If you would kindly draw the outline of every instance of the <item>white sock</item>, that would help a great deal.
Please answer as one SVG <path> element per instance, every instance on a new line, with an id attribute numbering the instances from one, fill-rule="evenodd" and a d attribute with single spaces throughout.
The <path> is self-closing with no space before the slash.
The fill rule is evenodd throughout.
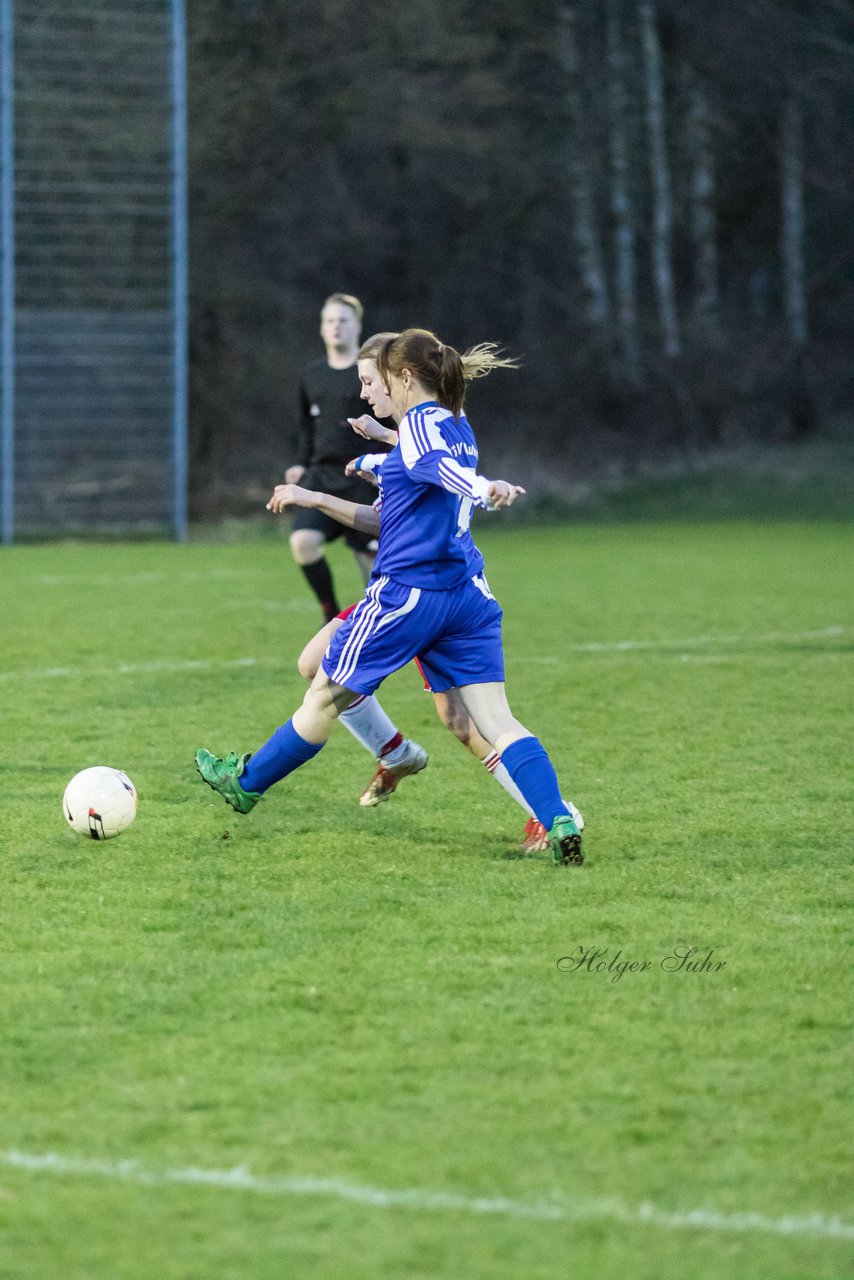
<path id="1" fill-rule="evenodd" d="M 362 746 L 372 755 L 379 758 L 389 743 L 399 736 L 399 732 L 373 694 L 360 698 L 339 715 L 339 719 Z"/>
<path id="2" fill-rule="evenodd" d="M 402 763 L 407 759 L 412 745 L 409 740 L 403 739 L 401 743 L 394 749 L 384 751 L 380 761 L 387 766 L 394 766 Z"/>
<path id="3" fill-rule="evenodd" d="M 519 789 L 513 781 L 497 752 L 493 751 L 482 762 L 489 772 L 531 818 L 536 816 Z"/>

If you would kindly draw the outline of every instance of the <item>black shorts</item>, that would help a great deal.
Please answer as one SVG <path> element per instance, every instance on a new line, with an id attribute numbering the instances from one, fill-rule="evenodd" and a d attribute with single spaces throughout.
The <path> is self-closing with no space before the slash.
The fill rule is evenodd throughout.
<path id="1" fill-rule="evenodd" d="M 379 495 L 377 487 L 357 477 L 345 477 L 343 466 L 324 464 L 308 466 L 299 482 L 300 487 L 329 494 L 362 505 L 372 505 Z M 315 509 L 296 508 L 292 525 L 292 532 L 306 529 L 318 531 L 328 543 L 342 536 L 351 550 L 375 552 L 377 548 L 377 539 L 375 535 L 358 531 L 343 525 L 329 516 Z"/>

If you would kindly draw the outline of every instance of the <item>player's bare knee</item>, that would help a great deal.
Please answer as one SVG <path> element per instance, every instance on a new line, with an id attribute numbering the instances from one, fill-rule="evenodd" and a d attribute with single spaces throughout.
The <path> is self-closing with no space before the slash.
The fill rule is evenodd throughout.
<path id="1" fill-rule="evenodd" d="M 312 564 L 323 556 L 325 541 L 322 534 L 314 530 L 296 530 L 290 536 L 289 542 L 292 555 L 296 563 L 300 565 Z"/>
<path id="2" fill-rule="evenodd" d="M 311 646 L 307 646 L 299 656 L 297 664 L 298 671 L 301 677 L 310 682 L 313 680 L 319 668 L 319 664 L 312 650 Z"/>
<path id="3" fill-rule="evenodd" d="M 330 687 L 332 691 L 332 698 L 335 709 L 338 714 L 350 707 L 360 696 L 360 695 L 345 687 L 330 682 Z"/>
<path id="4" fill-rule="evenodd" d="M 328 715 L 333 718 L 353 703 L 360 696 L 351 690 L 332 681 L 321 667 L 315 675 L 303 701 L 303 706 L 311 709 L 315 714 Z"/>
<path id="5" fill-rule="evenodd" d="M 321 670 L 315 677 L 304 697 L 302 705 L 298 714 L 301 724 L 305 726 L 306 732 L 294 721 L 294 727 L 310 741 L 321 740 L 311 735 L 321 731 L 323 726 L 327 726 L 337 717 L 338 709 L 335 704 L 327 677 Z M 323 732 L 329 732 L 327 727 Z"/>

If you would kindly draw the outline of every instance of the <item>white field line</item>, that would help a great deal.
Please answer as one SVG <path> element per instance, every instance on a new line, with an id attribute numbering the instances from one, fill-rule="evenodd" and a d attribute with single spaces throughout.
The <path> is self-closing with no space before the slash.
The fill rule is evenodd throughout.
<path id="1" fill-rule="evenodd" d="M 244 657 L 221 661 L 191 660 L 173 662 L 165 661 L 155 661 L 147 663 L 121 663 L 113 666 L 91 667 L 51 667 L 17 671 L 0 672 L 0 683 L 18 679 L 35 680 L 58 678 L 96 678 L 101 679 L 115 676 L 160 673 L 186 673 L 260 667 L 280 667 L 285 660 L 280 657 L 269 656 L 260 658 Z"/>
<path id="2" fill-rule="evenodd" d="M 680 650 L 695 648 L 746 644 L 757 645 L 773 643 L 788 643 L 793 644 L 813 640 L 828 640 L 851 634 L 854 627 L 832 626 L 824 628 L 795 632 L 781 632 L 735 635 L 717 635 L 707 634 L 676 639 L 575 643 L 566 645 L 564 652 L 609 655 L 638 652 L 660 652 L 686 660 L 705 661 L 729 661 L 729 656 L 699 655 L 682 654 Z M 525 662 L 540 664 L 556 664 L 562 659 L 555 655 L 534 655 L 527 656 Z"/>
<path id="3" fill-rule="evenodd" d="M 697 636 L 677 640 L 600 642 L 568 645 L 565 652 L 599 654 L 618 654 L 637 651 L 666 652 L 675 651 L 673 656 L 685 661 L 727 661 L 725 656 L 705 655 L 694 656 L 678 652 L 684 648 L 747 643 L 758 645 L 777 642 L 796 643 L 808 640 L 824 640 L 850 634 L 853 628 L 834 626 L 818 630 L 735 636 Z M 123 663 L 97 667 L 67 666 L 47 667 L 14 671 L 0 671 L 0 682 L 62 678 L 106 678 L 115 676 L 160 673 L 165 674 L 258 667 L 281 667 L 288 659 L 271 655 L 259 658 L 249 656 L 223 661 L 189 660 L 172 662 L 163 660 L 146 663 Z M 525 662 L 540 664 L 558 664 L 562 659 L 554 655 L 529 655 Z"/>
<path id="4" fill-rule="evenodd" d="M 355 1184 L 333 1178 L 254 1175 L 243 1166 L 225 1170 L 196 1168 L 153 1169 L 133 1160 L 113 1161 L 1 1150 L 0 1163 L 7 1167 L 62 1176 L 98 1177 L 145 1186 L 192 1185 L 278 1196 L 315 1196 L 343 1200 L 378 1208 L 403 1208 L 419 1211 L 456 1212 L 550 1221 L 575 1222 L 600 1219 L 631 1226 L 645 1225 L 667 1230 L 703 1230 L 727 1233 L 756 1232 L 780 1236 L 801 1236 L 847 1240 L 854 1239 L 854 1224 L 822 1213 L 774 1218 L 754 1211 L 727 1213 L 708 1208 L 670 1211 L 647 1202 L 632 1206 L 616 1198 L 567 1200 L 556 1196 L 530 1201 L 439 1192 L 418 1188 L 395 1190 Z"/>
<path id="5" fill-rule="evenodd" d="M 677 649 L 696 647 L 739 644 L 796 643 L 809 640 L 833 639 L 851 632 L 852 628 L 831 626 L 826 628 L 796 632 L 776 632 L 751 635 L 703 635 L 679 639 L 647 641 L 641 640 L 630 640 L 614 642 L 596 642 L 568 645 L 567 649 L 572 652 L 598 653 Z"/>
<path id="6" fill-rule="evenodd" d="M 133 584 L 164 581 L 168 582 L 220 580 L 227 581 L 242 581 L 249 577 L 268 577 L 267 571 L 259 568 L 237 569 L 222 569 L 170 571 L 129 571 L 121 573 L 78 574 L 47 574 L 35 575 L 27 580 L 45 586 L 55 586 L 81 583 L 87 585 L 110 585 L 122 583 Z"/>

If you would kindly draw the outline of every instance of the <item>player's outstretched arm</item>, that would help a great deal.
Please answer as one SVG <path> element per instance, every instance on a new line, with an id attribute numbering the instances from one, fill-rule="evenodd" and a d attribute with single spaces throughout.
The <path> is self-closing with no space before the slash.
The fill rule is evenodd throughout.
<path id="1" fill-rule="evenodd" d="M 448 453 L 436 450 L 416 459 L 414 465 L 410 465 L 404 452 L 404 461 L 410 472 L 418 479 L 445 489 L 449 492 L 470 499 L 477 505 L 491 511 L 510 505 L 519 497 L 525 494 L 524 488 L 502 480 L 491 480 L 475 472 L 473 468 L 462 464 Z"/>
<path id="2" fill-rule="evenodd" d="M 417 435 L 408 419 L 403 420 L 400 432 L 400 451 L 405 468 L 416 480 L 435 485 L 451 493 L 468 499 L 478 506 L 493 510 L 510 505 L 525 492 L 523 488 L 502 480 L 489 480 L 453 455 L 440 431 L 429 422 L 422 423 Z"/>
<path id="3" fill-rule="evenodd" d="M 385 427 L 368 414 L 364 414 L 357 418 L 349 418 L 348 421 L 355 432 L 365 438 L 387 444 L 393 447 L 398 444 L 398 432 Z"/>
<path id="4" fill-rule="evenodd" d="M 357 504 L 341 498 L 320 492 L 305 489 L 293 484 L 277 485 L 270 500 L 266 505 L 268 510 L 279 513 L 292 507 L 299 507 L 318 510 L 345 526 L 375 536 L 379 535 L 380 523 L 379 514 L 372 506 Z"/>

